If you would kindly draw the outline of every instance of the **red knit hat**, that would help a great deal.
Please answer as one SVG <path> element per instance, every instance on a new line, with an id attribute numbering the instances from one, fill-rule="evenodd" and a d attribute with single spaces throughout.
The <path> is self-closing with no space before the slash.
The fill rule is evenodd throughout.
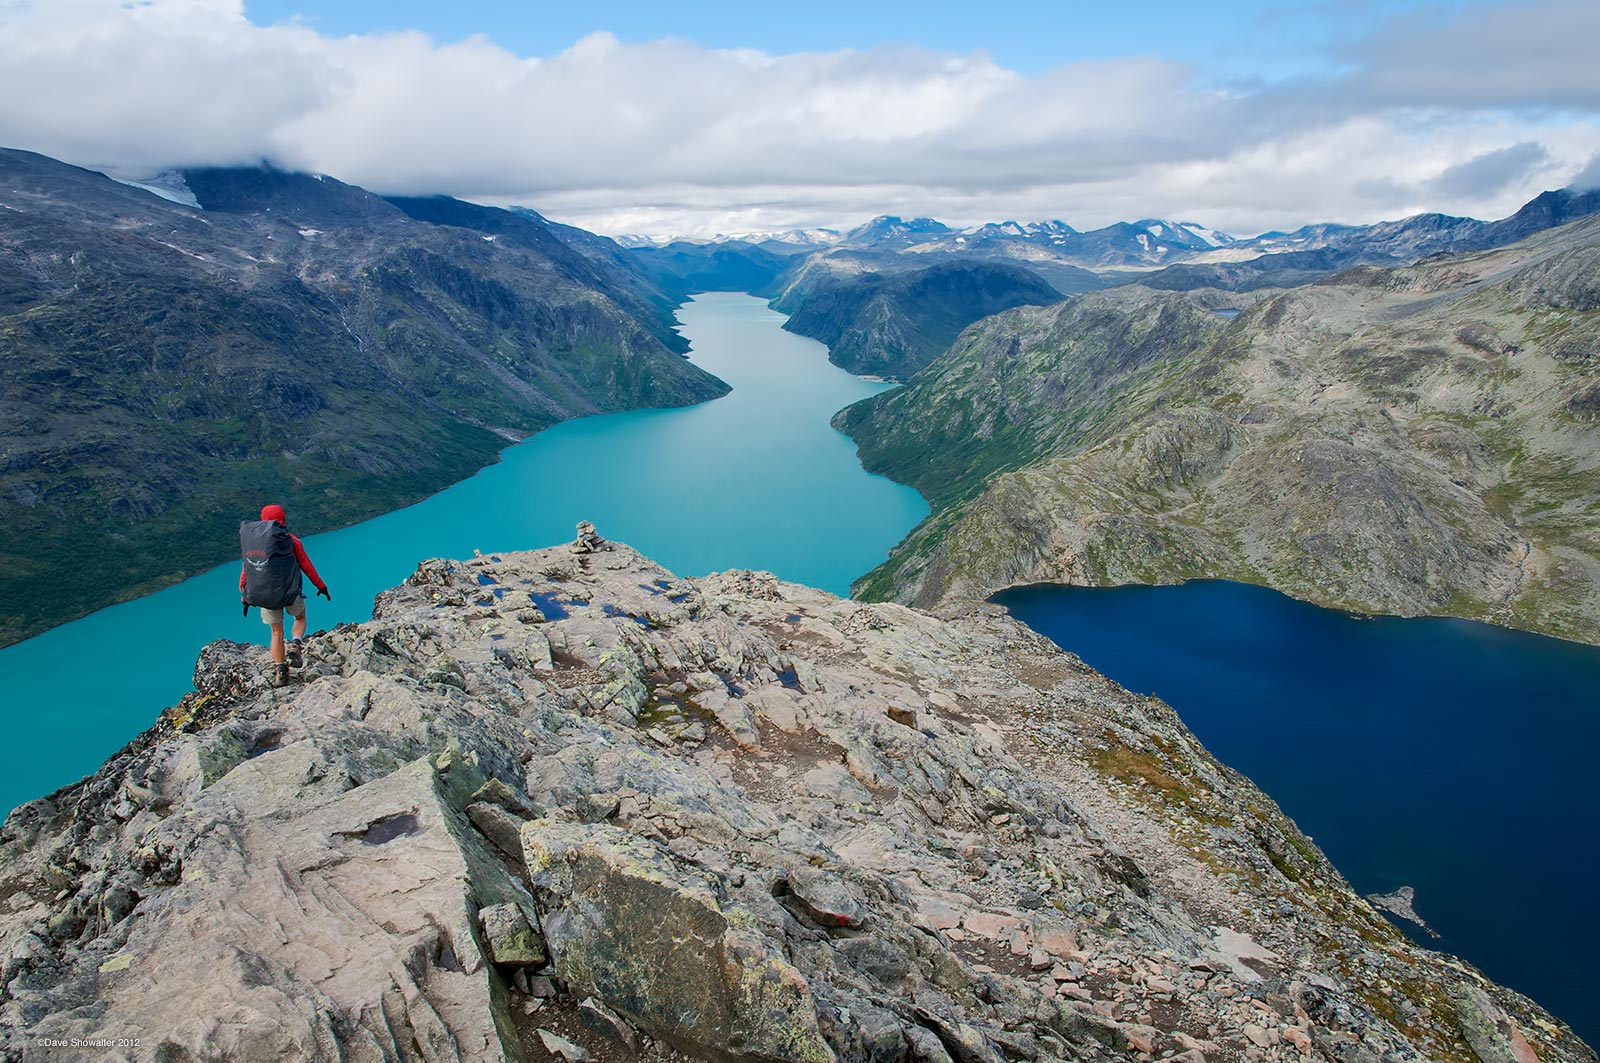
<path id="1" fill-rule="evenodd" d="M 261 509 L 260 516 L 260 520 L 273 521 L 286 524 L 286 513 L 283 507 L 277 504 L 268 504 Z"/>

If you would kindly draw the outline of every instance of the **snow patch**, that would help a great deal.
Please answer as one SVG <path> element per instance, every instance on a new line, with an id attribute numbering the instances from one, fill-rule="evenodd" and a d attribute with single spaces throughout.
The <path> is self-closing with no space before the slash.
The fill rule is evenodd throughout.
<path id="1" fill-rule="evenodd" d="M 627 237 L 632 240 L 648 240 L 656 244 L 663 244 L 680 240 L 693 243 L 708 243 L 713 244 L 737 241 L 756 243 L 769 242 L 801 246 L 812 245 L 833 245 L 844 239 L 842 234 L 834 230 L 822 228 L 808 229 L 778 230 L 761 230 L 730 234 L 719 233 L 708 240 L 697 240 L 685 237 L 664 238 L 656 237 Z"/>
<path id="2" fill-rule="evenodd" d="M 120 183 L 146 191 L 170 202 L 198 209 L 203 209 L 197 199 L 184 180 L 182 174 L 176 171 L 166 171 L 155 175 L 132 177 L 109 173 L 105 174 Z"/>
<path id="3" fill-rule="evenodd" d="M 312 228 L 305 228 L 297 230 L 300 235 L 307 238 L 322 235 L 322 231 Z"/>
<path id="4" fill-rule="evenodd" d="M 487 242 L 492 242 L 496 240 L 496 236 L 492 234 L 487 234 L 482 236 L 482 239 Z"/>
<path id="5" fill-rule="evenodd" d="M 1179 228 L 1193 235 L 1211 247 L 1223 247 L 1236 242 L 1234 238 L 1228 235 L 1193 222 L 1179 223 Z"/>

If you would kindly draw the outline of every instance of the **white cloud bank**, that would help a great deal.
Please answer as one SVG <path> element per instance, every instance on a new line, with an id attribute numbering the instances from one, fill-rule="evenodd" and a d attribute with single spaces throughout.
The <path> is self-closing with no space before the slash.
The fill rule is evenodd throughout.
<path id="1" fill-rule="evenodd" d="M 931 214 L 953 223 L 1056 216 L 1082 228 L 1150 215 L 1195 220 L 1243 234 L 1318 220 L 1365 222 L 1429 209 L 1499 218 L 1542 189 L 1566 185 L 1600 153 L 1600 72 L 1589 43 L 1600 38 L 1600 5 L 1590 0 L 1545 0 L 1471 7 L 1451 22 L 1408 17 L 1339 56 L 1348 72 L 1320 80 L 1267 86 L 1207 86 L 1203 72 L 1151 57 L 1074 64 L 1026 77 L 984 58 L 905 49 L 784 55 L 710 50 L 679 40 L 625 46 L 602 32 L 551 58 L 520 58 L 482 37 L 444 47 L 415 32 L 329 39 L 304 26 L 255 27 L 237 0 L 0 0 L 0 143 L 121 172 L 270 160 L 391 193 L 445 193 L 492 202 L 527 202 L 549 215 L 605 232 L 697 233 L 852 223 L 877 213 Z"/>

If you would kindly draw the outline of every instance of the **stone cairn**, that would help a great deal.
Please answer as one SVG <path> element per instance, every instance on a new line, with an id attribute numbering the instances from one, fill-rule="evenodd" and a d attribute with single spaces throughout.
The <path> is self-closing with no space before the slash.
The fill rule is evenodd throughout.
<path id="1" fill-rule="evenodd" d="M 584 519 L 576 524 L 576 539 L 568 546 L 573 554 L 585 554 L 609 548 L 608 542 L 596 533 L 593 523 Z"/>

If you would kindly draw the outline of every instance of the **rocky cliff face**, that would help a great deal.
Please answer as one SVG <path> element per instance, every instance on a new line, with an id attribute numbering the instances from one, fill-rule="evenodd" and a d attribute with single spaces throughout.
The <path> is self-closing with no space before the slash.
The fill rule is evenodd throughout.
<path id="1" fill-rule="evenodd" d="M 1600 356 L 1600 316 L 1593 278 L 1600 269 L 1600 220 L 1589 219 L 1496 251 L 1442 258 L 1405 269 L 1362 269 L 1285 293 L 1169 293 L 1129 288 L 1087 295 L 1051 308 L 1015 310 L 979 323 L 906 387 L 852 406 L 835 421 L 860 443 L 865 465 L 918 487 L 936 507 L 933 514 L 857 590 L 933 607 L 1026 582 L 1168 582 L 1201 576 L 1267 584 L 1306 600 L 1368 612 L 1463 615 L 1589 641 L 1600 641 Z M 1230 321 L 1207 311 L 1223 298 L 1245 309 Z"/>
<path id="2" fill-rule="evenodd" d="M 828 344 L 830 361 L 854 373 L 905 379 L 943 352 L 965 327 L 982 318 L 1022 305 L 1046 305 L 1058 301 L 1062 295 L 1037 275 L 1018 266 L 991 262 L 947 263 L 926 268 L 880 273 L 865 268 L 849 256 L 814 256 L 784 279 L 772 306 L 792 315 L 784 328 Z"/>
<path id="3" fill-rule="evenodd" d="M 569 549 L 423 564 L 405 585 L 379 596 L 374 620 L 312 637 L 305 670 L 281 690 L 266 685 L 263 649 L 219 642 L 203 651 L 193 692 L 88 780 L 13 811 L 0 834 L 0 1022 L 7 1059 L 57 1059 L 67 1037 L 136 1039 L 96 1058 L 278 1060 L 628 1059 L 925 1063 L 1124 1059 L 1331 1061 L 1593 1061 L 1595 1055 L 1559 1022 L 1456 959 L 1417 948 L 1377 915 L 1267 797 L 1210 758 L 1164 704 L 1123 690 L 991 608 L 944 620 L 896 605 L 863 605 L 745 571 L 683 581 L 629 550 L 589 538 Z"/>
<path id="4" fill-rule="evenodd" d="M 333 179 L 267 170 L 206 170 L 186 175 L 200 210 L 31 153 L 0 151 L 0 469 L 0 644 L 229 557 L 237 521 L 272 497 L 287 503 L 301 531 L 333 528 L 420 499 L 492 462 L 506 444 L 567 417 L 617 409 L 688 404 L 724 393 L 726 387 L 684 360 L 662 295 L 607 262 L 575 252 L 533 219 L 445 199 L 389 201 Z"/>

